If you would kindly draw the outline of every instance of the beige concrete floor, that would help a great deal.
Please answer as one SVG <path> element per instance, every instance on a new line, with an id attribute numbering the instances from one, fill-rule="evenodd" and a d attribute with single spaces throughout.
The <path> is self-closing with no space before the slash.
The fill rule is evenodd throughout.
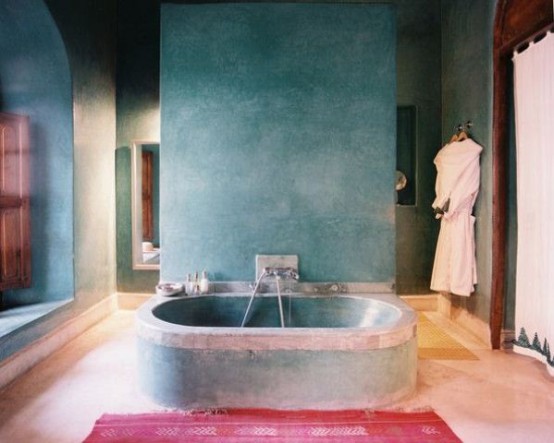
<path id="1" fill-rule="evenodd" d="M 164 410 L 143 396 L 137 386 L 136 361 L 133 324 L 134 311 L 118 311 L 71 342 L 0 392 L 0 442 L 19 443 L 80 442 L 88 435 L 96 419 L 103 413 L 133 413 Z M 478 355 L 480 361 L 455 361 L 419 360 L 417 395 L 394 407 L 409 409 L 432 406 L 464 442 L 523 442 L 528 443 L 554 441 L 554 379 L 548 376 L 543 365 L 530 358 L 500 351 L 491 351 L 456 328 L 436 313 L 426 313 L 428 317 Z"/>

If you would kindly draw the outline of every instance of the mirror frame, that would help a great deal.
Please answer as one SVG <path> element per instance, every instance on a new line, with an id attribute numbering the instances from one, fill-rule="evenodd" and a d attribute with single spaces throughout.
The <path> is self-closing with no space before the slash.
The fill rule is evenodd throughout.
<path id="1" fill-rule="evenodd" d="M 159 141 L 143 140 L 134 140 L 131 144 L 131 197 L 132 201 L 131 208 L 131 226 L 132 234 L 131 238 L 132 244 L 132 264 L 133 270 L 160 270 L 160 264 L 154 264 L 144 263 L 142 259 L 142 231 L 143 233 L 142 224 L 142 145 L 159 144 Z"/>

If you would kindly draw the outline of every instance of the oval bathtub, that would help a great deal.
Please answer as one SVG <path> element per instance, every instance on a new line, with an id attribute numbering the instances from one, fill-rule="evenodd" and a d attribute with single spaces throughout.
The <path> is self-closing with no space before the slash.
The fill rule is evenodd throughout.
<path id="1" fill-rule="evenodd" d="M 142 389 L 159 404 L 179 408 L 218 408 L 223 407 L 297 409 L 347 409 L 370 408 L 392 404 L 415 391 L 417 367 L 416 313 L 394 294 L 364 294 L 333 296 L 310 296 L 296 294 L 283 296 L 283 308 L 286 328 L 281 328 L 276 296 L 259 296 L 255 299 L 248 322 L 244 328 L 240 327 L 249 299 L 249 295 L 222 294 L 161 300 L 155 297 L 141 306 L 137 312 L 139 375 Z"/>

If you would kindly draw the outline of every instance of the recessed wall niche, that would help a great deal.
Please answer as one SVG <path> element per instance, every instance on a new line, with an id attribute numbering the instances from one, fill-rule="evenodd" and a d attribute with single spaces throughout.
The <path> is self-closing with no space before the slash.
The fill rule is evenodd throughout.
<path id="1" fill-rule="evenodd" d="M 416 119 L 417 115 L 415 106 L 399 106 L 397 109 L 397 147 L 396 170 L 405 177 L 402 189 L 397 189 L 397 204 L 402 205 L 411 206 L 416 204 L 416 191 L 417 185 L 416 162 L 417 155 L 416 148 L 416 131 L 417 123 Z M 398 185 L 402 176 L 397 175 L 397 185 Z"/>

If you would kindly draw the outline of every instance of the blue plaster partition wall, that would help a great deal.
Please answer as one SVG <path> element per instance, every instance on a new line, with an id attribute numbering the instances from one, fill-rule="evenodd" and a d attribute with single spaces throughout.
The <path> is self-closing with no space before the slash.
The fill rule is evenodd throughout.
<path id="1" fill-rule="evenodd" d="M 393 5 L 347 4 L 163 4 L 161 22 L 161 162 L 162 280 L 183 280 L 185 273 L 206 268 L 214 280 L 253 280 L 255 254 L 298 254 L 302 281 L 340 281 L 395 282 L 395 231 L 394 188 L 396 116 L 395 16 Z"/>

